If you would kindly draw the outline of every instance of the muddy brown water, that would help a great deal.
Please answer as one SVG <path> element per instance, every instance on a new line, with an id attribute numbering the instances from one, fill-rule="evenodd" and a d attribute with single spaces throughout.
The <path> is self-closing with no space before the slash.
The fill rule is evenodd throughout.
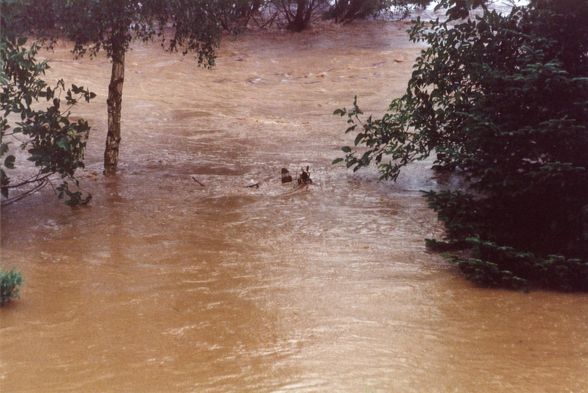
<path id="1" fill-rule="evenodd" d="M 588 296 L 535 291 L 528 294 L 475 288 L 439 257 L 424 250 L 423 238 L 441 233 L 435 218 L 420 197 L 419 190 L 437 186 L 425 163 L 411 167 L 396 184 L 378 182 L 375 170 L 354 173 L 329 165 L 341 145 L 352 141 L 341 118 L 330 115 L 335 108 L 350 105 L 356 93 L 365 112 L 382 113 L 389 99 L 402 93 L 417 51 L 406 39 L 403 24 L 370 23 L 299 34 L 251 34 L 224 41 L 215 70 L 198 70 L 190 59 L 161 52 L 157 45 L 136 45 L 127 57 L 120 175 L 108 180 L 99 175 L 106 120 L 105 98 L 110 66 L 105 58 L 73 60 L 64 46 L 47 55 L 54 69 L 50 76 L 89 86 L 99 96 L 92 104 L 79 106 L 74 115 L 86 117 L 93 126 L 82 183 L 95 196 L 90 207 L 70 210 L 47 190 L 2 210 L 2 266 L 19 268 L 26 277 L 21 299 L 0 311 L 0 392 L 342 392 L 588 392 Z M 295 170 L 309 164 L 315 185 L 298 192 L 278 181 L 281 167 Z M 244 187 L 259 182 L 259 189 Z"/>

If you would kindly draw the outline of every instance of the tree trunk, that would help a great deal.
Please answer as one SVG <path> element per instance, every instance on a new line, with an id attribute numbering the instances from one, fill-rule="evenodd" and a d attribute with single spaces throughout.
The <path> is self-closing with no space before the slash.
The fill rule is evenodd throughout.
<path id="1" fill-rule="evenodd" d="M 125 48 L 121 45 L 114 45 L 112 56 L 112 69 L 107 102 L 108 114 L 108 131 L 106 140 L 106 144 L 104 156 L 104 175 L 110 175 L 115 174 L 117 169 L 119 149 L 121 138 L 121 120 L 122 94 L 124 78 L 124 70 Z"/>
<path id="2" fill-rule="evenodd" d="M 297 8 L 296 13 L 294 19 L 290 24 L 289 28 L 295 32 L 299 32 L 305 29 L 307 23 L 305 23 L 305 17 L 306 7 L 311 5 L 308 4 L 309 0 L 297 0 Z"/>

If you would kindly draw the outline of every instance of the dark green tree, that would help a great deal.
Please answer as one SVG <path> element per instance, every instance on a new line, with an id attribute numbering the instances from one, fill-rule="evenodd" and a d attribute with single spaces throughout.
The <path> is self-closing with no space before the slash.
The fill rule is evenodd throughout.
<path id="1" fill-rule="evenodd" d="M 417 59 L 406 93 L 392 102 L 383 118 L 361 120 L 361 111 L 355 102 L 352 109 L 336 111 L 348 119 L 350 132 L 358 132 L 354 143 L 361 148 L 344 147 L 346 165 L 356 170 L 375 161 L 385 179 L 396 179 L 403 166 L 436 153 L 435 167 L 463 177 L 468 185 L 465 189 L 425 193 L 429 203 L 446 227 L 447 242 L 429 242 L 438 247 L 472 247 L 469 256 L 456 259 L 462 270 L 471 278 L 482 284 L 516 286 L 534 283 L 549 287 L 588 290 L 588 263 L 582 261 L 588 254 L 588 0 L 537 0 L 504 16 L 485 10 L 482 16 L 468 20 L 456 21 L 465 13 L 450 8 L 450 21 L 427 24 L 418 20 L 410 30 L 411 39 L 429 44 Z"/>
<path id="2" fill-rule="evenodd" d="M 104 170 L 106 175 L 116 173 L 121 135 L 121 116 L 125 61 L 125 54 L 134 40 L 149 41 L 158 39 L 168 51 L 179 51 L 184 54 L 195 53 L 198 64 L 207 67 L 214 66 L 215 50 L 220 41 L 222 30 L 220 15 L 224 16 L 224 23 L 229 24 L 229 18 L 237 14 L 226 12 L 227 2 L 201 0 L 7 0 L 2 3 L 2 12 L 4 16 L 4 29 L 13 33 L 31 34 L 49 38 L 66 37 L 74 42 L 74 56 L 94 55 L 103 50 L 112 62 L 112 69 L 107 102 L 108 110 L 108 130 L 104 158 Z"/>

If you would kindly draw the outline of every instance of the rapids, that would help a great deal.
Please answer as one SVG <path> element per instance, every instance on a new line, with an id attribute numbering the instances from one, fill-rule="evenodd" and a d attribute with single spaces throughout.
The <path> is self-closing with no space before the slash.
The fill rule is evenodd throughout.
<path id="1" fill-rule="evenodd" d="M 26 278 L 20 300 L 0 310 L 0 392 L 270 392 L 588 392 L 588 295 L 541 292 L 524 293 L 477 288 L 465 280 L 438 255 L 426 252 L 423 238 L 441 234 L 433 212 L 428 209 L 418 191 L 438 186 L 425 162 L 407 169 L 396 184 L 378 182 L 374 169 L 355 173 L 330 164 L 354 138 L 344 134 L 345 120 L 331 114 L 335 108 L 350 105 L 356 93 L 365 113 L 382 114 L 391 98 L 403 94 L 417 50 L 406 38 L 404 23 L 369 22 L 296 34 L 250 34 L 224 40 L 215 69 L 198 69 L 192 59 L 162 52 L 158 45 L 137 45 L 127 54 L 120 175 L 110 179 L 100 175 L 106 124 L 106 96 L 111 64 L 104 58 L 73 60 L 66 44 L 46 54 L 53 68 L 49 77 L 88 86 L 99 95 L 93 103 L 78 106 L 74 115 L 86 117 L 93 126 L 82 185 L 95 196 L 89 207 L 70 209 L 57 200 L 49 188 L 2 210 L 1 231 L 2 268 L 18 268 Z M 285 166 L 293 173 L 308 165 L 315 184 L 302 191 L 280 183 L 280 169 Z M 259 182 L 259 188 L 244 187 Z"/>

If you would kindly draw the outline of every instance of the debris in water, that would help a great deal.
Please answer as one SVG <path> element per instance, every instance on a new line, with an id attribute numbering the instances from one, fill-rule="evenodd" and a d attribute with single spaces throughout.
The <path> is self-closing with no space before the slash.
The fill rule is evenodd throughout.
<path id="1" fill-rule="evenodd" d="M 259 183 L 256 183 L 252 184 L 245 186 L 247 188 L 254 188 L 258 189 L 259 187 Z"/>
<path id="2" fill-rule="evenodd" d="M 288 169 L 284 168 L 282 168 L 281 171 L 281 182 L 284 183 L 292 182 L 292 177 L 289 172 Z"/>
<path id="3" fill-rule="evenodd" d="M 196 178 L 194 176 L 190 177 L 193 178 L 191 179 L 200 185 L 200 186 L 205 187 L 205 185 Z"/>
<path id="4" fill-rule="evenodd" d="M 299 186 L 313 184 L 313 182 L 311 178 L 310 179 L 310 174 L 309 165 L 305 168 L 307 169 L 301 168 L 301 172 L 297 180 L 297 182 Z"/>

